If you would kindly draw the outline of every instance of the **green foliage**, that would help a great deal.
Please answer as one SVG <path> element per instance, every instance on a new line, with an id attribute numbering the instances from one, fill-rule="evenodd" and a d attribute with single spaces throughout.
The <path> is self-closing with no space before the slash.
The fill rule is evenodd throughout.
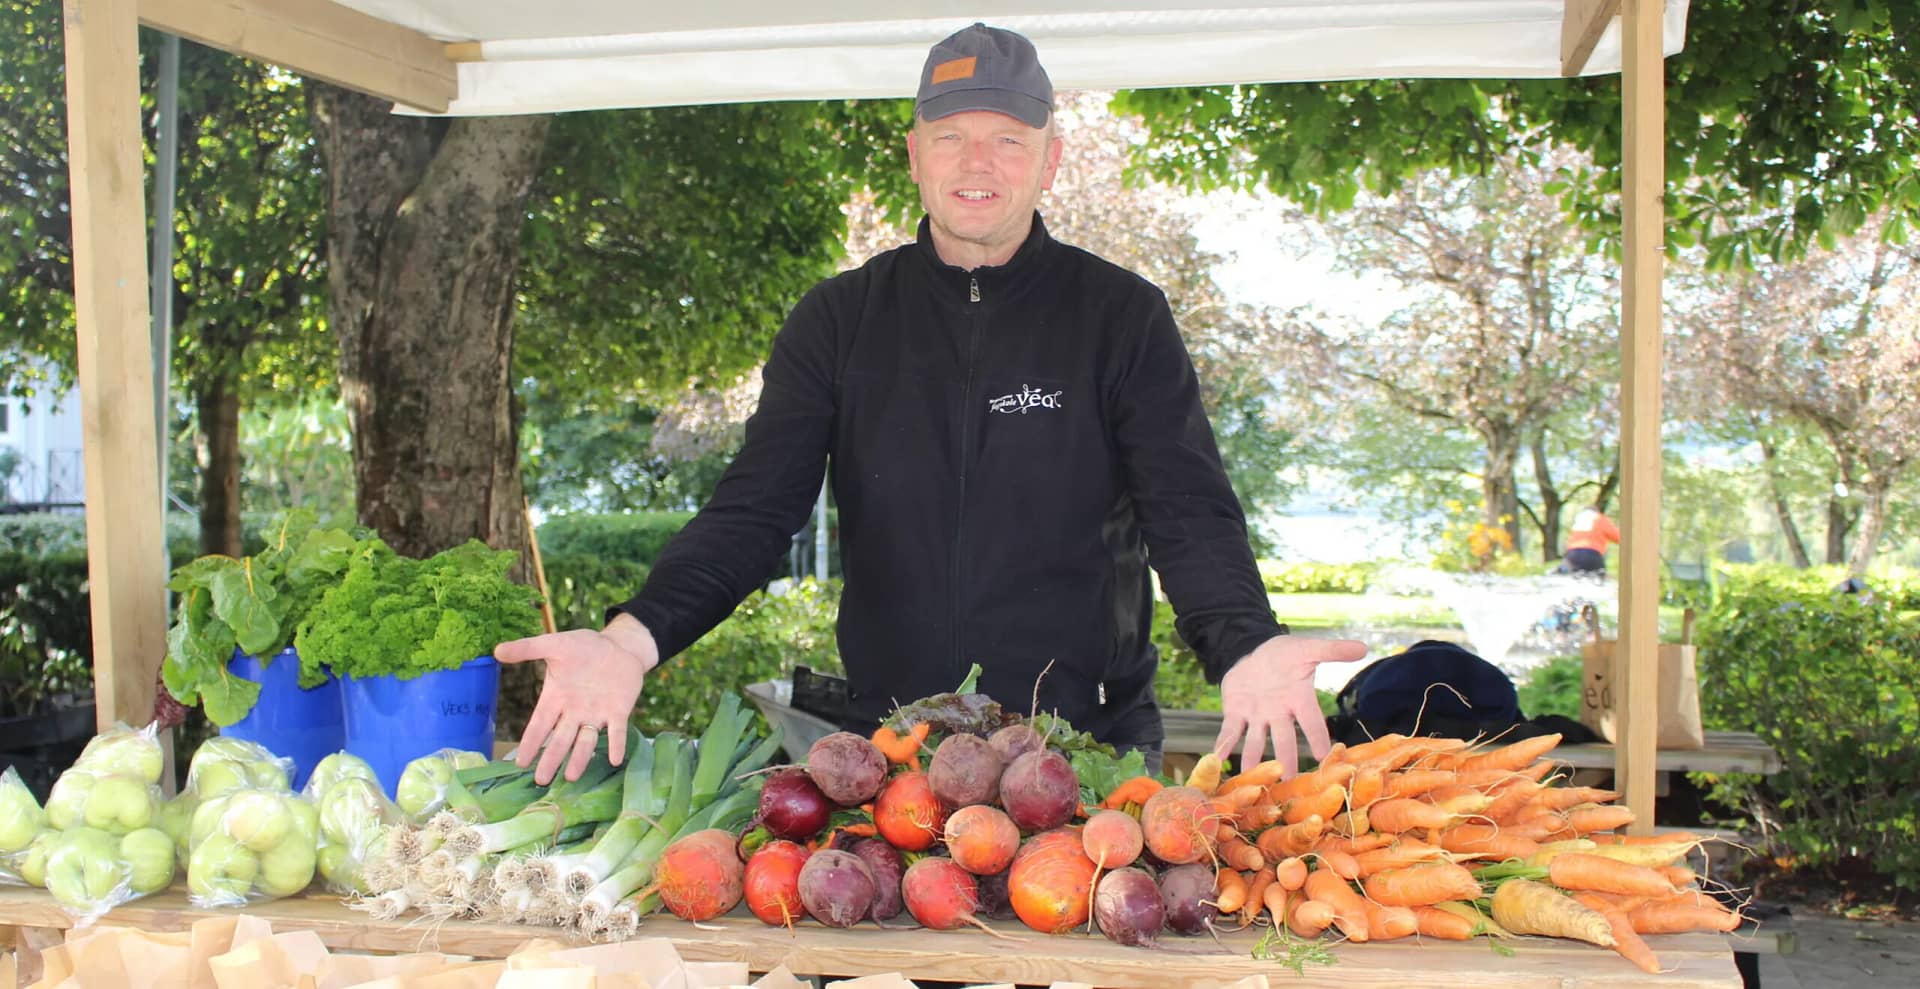
<path id="1" fill-rule="evenodd" d="M 649 734 L 670 729 L 696 733 L 709 722 L 721 696 L 737 692 L 749 683 L 787 678 L 797 664 L 833 674 L 843 672 L 836 645 L 835 626 L 841 590 L 840 581 L 818 582 L 810 579 L 798 581 L 780 596 L 755 592 L 732 615 L 683 653 L 661 665 L 648 678 L 633 722 Z"/>
<path id="2" fill-rule="evenodd" d="M 1780 753 L 1786 768 L 1770 777 L 1730 775 L 1710 777 L 1712 799 L 1745 809 L 1770 835 L 1776 853 L 1787 852 L 1813 867 L 1857 856 L 1908 889 L 1920 889 L 1920 792 L 1912 783 L 1920 774 L 1920 613 L 1896 608 L 1885 600 L 1806 589 L 1764 573 L 1725 589 L 1701 624 L 1699 664 L 1702 714 L 1707 729 L 1751 730 Z M 1910 599 L 1908 587 L 1889 587 L 1889 598 Z"/>
<path id="3" fill-rule="evenodd" d="M 352 533 L 342 529 L 318 527 L 313 512 L 296 509 L 280 521 L 263 552 L 249 557 L 204 556 L 175 568 L 167 587 L 177 595 L 176 619 L 168 634 L 168 650 L 161 673 L 167 690 L 185 705 L 201 704 L 216 725 L 231 725 L 246 716 L 259 696 L 259 683 L 229 675 L 227 667 L 236 650 L 255 657 L 271 657 L 294 641 L 296 628 L 307 619 L 361 544 Z M 303 666 L 300 683 L 311 687 L 325 680 L 320 668 Z"/>
<path id="4" fill-rule="evenodd" d="M 1258 563 L 1263 583 L 1269 594 L 1324 593 L 1364 594 L 1378 567 L 1368 563 L 1334 564 L 1311 562 L 1289 563 L 1262 559 Z"/>
<path id="5" fill-rule="evenodd" d="M 1519 708 L 1526 717 L 1535 718 L 1546 715 L 1558 715 L 1578 720 L 1580 715 L 1583 663 L 1580 655 L 1555 657 L 1533 668 L 1517 687 Z"/>
<path id="6" fill-rule="evenodd" d="M 1705 240 L 1714 261 L 1721 265 L 1796 254 L 1812 242 L 1855 229 L 1879 209 L 1890 208 L 1909 223 L 1920 211 L 1920 137 L 1910 108 L 1920 87 L 1920 51 L 1907 40 L 1920 35 L 1920 6 L 1905 0 L 1850 0 L 1842 4 L 1771 3 L 1754 0 L 1697 0 L 1689 6 L 1685 49 L 1665 61 L 1665 149 L 1669 243 L 1679 248 Z M 1346 209 L 1363 188 L 1384 193 L 1420 169 L 1439 167 L 1474 175 L 1511 150 L 1536 148 L 1546 139 L 1575 146 L 1593 155 L 1595 170 L 1567 176 L 1561 193 L 1565 210 L 1597 240 L 1618 241 L 1621 144 L 1620 79 L 1602 75 L 1568 79 L 1381 79 L 1333 83 L 1141 90 L 1120 94 L 1119 108 L 1145 115 L 1153 134 L 1141 153 L 1155 174 L 1205 185 L 1261 185 L 1321 212 Z"/>
<path id="7" fill-rule="evenodd" d="M 91 622 L 86 588 L 87 562 L 84 556 L 70 553 L 39 558 L 9 551 L 0 552 L 0 716 L 24 714 L 55 693 L 88 691 L 91 686 Z"/>
<path id="8" fill-rule="evenodd" d="M 618 513 L 695 510 L 707 501 L 739 444 L 690 460 L 677 460 L 653 450 L 653 436 L 659 411 L 634 402 L 619 401 L 608 412 L 579 402 L 571 396 L 547 396 L 534 391 L 526 401 L 523 475 L 532 503 L 551 513 Z"/>
<path id="9" fill-rule="evenodd" d="M 1175 615 L 1169 602 L 1155 598 L 1151 638 L 1161 658 L 1155 677 L 1154 689 L 1159 705 L 1164 709 L 1220 710 L 1219 688 L 1206 682 L 1204 668 L 1198 656 L 1179 636 L 1174 626 Z"/>
<path id="10" fill-rule="evenodd" d="M 538 535 L 543 558 L 594 557 L 607 561 L 652 565 L 666 544 L 693 516 L 692 511 L 672 511 L 617 514 L 572 514 L 555 517 L 539 526 Z"/>
<path id="11" fill-rule="evenodd" d="M 543 565 L 556 626 L 560 629 L 597 628 L 604 624 L 606 607 L 628 600 L 644 583 L 649 569 L 644 563 L 582 555 L 550 557 L 543 554 Z"/>
<path id="12" fill-rule="evenodd" d="M 475 539 L 420 561 L 398 555 L 376 537 L 354 545 L 343 577 L 325 592 L 300 625 L 295 639 L 304 678 L 319 675 L 324 667 L 341 676 L 366 677 L 389 675 L 405 680 L 430 672 L 453 669 L 490 652 L 497 643 L 538 633 L 541 627 L 535 592 L 506 578 L 518 557 L 513 550 L 493 550 Z"/>

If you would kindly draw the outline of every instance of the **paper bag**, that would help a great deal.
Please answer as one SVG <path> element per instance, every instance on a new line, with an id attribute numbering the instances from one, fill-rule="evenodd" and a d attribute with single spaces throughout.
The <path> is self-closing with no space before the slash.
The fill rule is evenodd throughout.
<path id="1" fill-rule="evenodd" d="M 1661 643 L 1658 652 L 1657 693 L 1657 749 L 1703 749 L 1704 733 L 1700 715 L 1694 645 L 1692 641 L 1694 614 L 1689 608 L 1684 614 L 1681 644 Z M 1621 687 L 1623 678 L 1615 669 L 1616 641 L 1598 635 L 1598 625 L 1590 606 L 1584 614 L 1594 634 L 1582 647 L 1581 722 L 1610 742 L 1616 742 L 1619 707 L 1626 702 Z"/>

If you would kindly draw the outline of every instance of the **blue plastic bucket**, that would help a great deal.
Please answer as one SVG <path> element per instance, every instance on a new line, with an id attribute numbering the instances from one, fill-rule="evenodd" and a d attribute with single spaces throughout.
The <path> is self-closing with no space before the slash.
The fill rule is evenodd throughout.
<path id="1" fill-rule="evenodd" d="M 308 690 L 298 686 L 300 666 L 296 651 L 288 647 L 264 663 L 236 649 L 228 668 L 233 675 L 262 684 L 258 700 L 247 716 L 234 724 L 221 729 L 222 735 L 253 741 L 294 763 L 291 785 L 297 790 L 303 787 L 310 772 L 321 759 L 344 746 L 344 729 L 338 681 L 331 677 L 326 682 Z"/>
<path id="2" fill-rule="evenodd" d="M 389 797 L 394 797 L 399 777 L 409 761 L 444 748 L 472 750 L 491 758 L 494 732 L 494 711 L 499 675 L 497 662 L 490 656 L 481 656 L 456 669 L 431 672 L 405 681 L 388 675 L 368 678 L 343 677 L 341 681 L 345 729 L 345 749 L 370 763 Z"/>

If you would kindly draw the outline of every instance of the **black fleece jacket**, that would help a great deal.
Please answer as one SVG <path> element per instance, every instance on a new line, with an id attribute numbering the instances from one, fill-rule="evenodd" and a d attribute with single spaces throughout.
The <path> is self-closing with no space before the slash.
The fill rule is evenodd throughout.
<path id="1" fill-rule="evenodd" d="M 940 261 L 923 219 L 918 240 L 814 287 L 779 332 L 742 448 L 704 509 L 668 544 L 639 594 L 619 607 L 649 628 L 664 658 L 689 646 L 767 579 L 809 513 L 828 465 L 839 513 L 844 585 L 837 636 L 849 683 L 849 728 L 866 731 L 898 704 L 954 688 L 977 662 L 982 690 L 1022 713 L 1037 702 L 1106 742 L 1134 745 L 1158 743 L 1164 736 L 1153 692 L 1149 556 L 1176 612 L 1178 632 L 1199 654 L 1213 683 L 1257 645 L 1284 630 L 1273 617 L 1247 541 L 1245 517 L 1222 467 L 1191 363 L 1162 292 L 1135 274 L 1049 237 L 1037 214 L 1029 238 L 1006 265 L 966 271 Z"/>

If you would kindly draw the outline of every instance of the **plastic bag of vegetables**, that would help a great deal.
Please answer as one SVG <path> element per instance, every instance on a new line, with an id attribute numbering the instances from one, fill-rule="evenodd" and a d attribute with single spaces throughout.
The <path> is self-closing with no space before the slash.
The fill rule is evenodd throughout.
<path id="1" fill-rule="evenodd" d="M 318 813 L 312 802 L 283 789 L 241 787 L 198 802 L 189 825 L 187 875 L 190 903 L 203 908 L 242 905 L 250 901 L 283 897 L 301 892 L 311 883 L 317 863 Z"/>
<path id="2" fill-rule="evenodd" d="M 54 782 L 45 810 L 48 822 L 54 829 L 64 831 L 87 826 L 120 835 L 153 826 L 161 808 L 160 790 L 154 783 L 129 774 L 91 771 L 77 763 Z"/>
<path id="3" fill-rule="evenodd" d="M 157 723 L 138 729 L 119 723 L 99 733 L 89 741 L 71 768 L 101 775 L 123 775 L 138 779 L 147 784 L 158 785 L 165 762 L 158 738 Z"/>
<path id="4" fill-rule="evenodd" d="M 0 774 L 0 883 L 21 883 L 20 862 L 34 842 L 48 827 L 45 812 L 34 795 L 12 766 L 7 766 Z"/>
<path id="5" fill-rule="evenodd" d="M 84 926 L 119 904 L 165 889 L 175 876 L 174 850 L 171 840 L 156 828 L 140 828 L 121 835 L 94 827 L 80 827 L 49 832 L 29 849 L 29 857 L 40 859 L 26 866 L 31 878 L 40 879 L 55 901 Z"/>
<path id="6" fill-rule="evenodd" d="M 313 801 L 320 815 L 316 854 L 317 868 L 328 890 L 341 894 L 370 892 L 362 874 L 366 863 L 385 856 L 388 829 L 402 819 L 398 810 L 385 796 L 372 769 L 364 760 L 343 751 L 323 758 L 310 777 L 304 796 Z"/>
<path id="7" fill-rule="evenodd" d="M 191 792 L 199 799 L 203 800 L 240 788 L 289 790 L 293 760 L 278 756 L 256 742 L 224 736 L 210 737 L 198 747 L 190 763 L 184 792 Z"/>
<path id="8" fill-rule="evenodd" d="M 454 776 L 457 771 L 486 765 L 489 760 L 483 753 L 448 748 L 411 760 L 404 769 L 396 786 L 395 796 L 398 808 L 412 823 L 423 824 L 440 810 L 449 809 L 468 817 L 475 817 L 478 813 L 477 803 Z"/>

